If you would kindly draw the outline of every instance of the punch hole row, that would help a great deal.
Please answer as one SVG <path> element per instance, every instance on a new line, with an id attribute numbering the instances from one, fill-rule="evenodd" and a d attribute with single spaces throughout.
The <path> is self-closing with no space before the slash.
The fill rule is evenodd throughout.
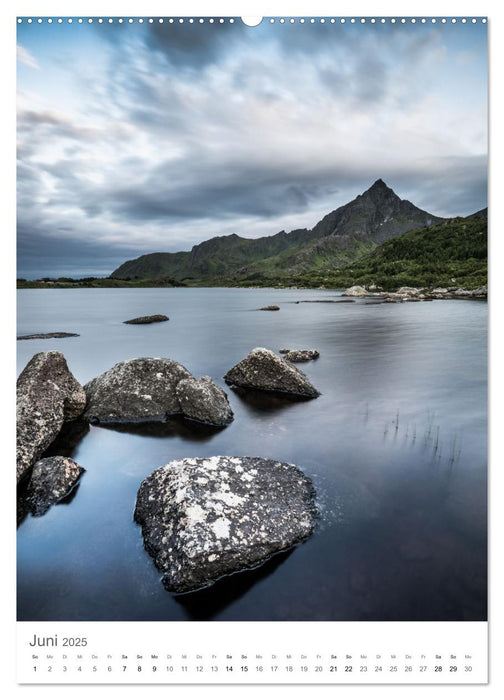
<path id="1" fill-rule="evenodd" d="M 271 24 L 337 24 L 358 24 L 417 24 L 438 24 L 454 24 L 458 23 L 465 24 L 487 23 L 487 18 L 268 18 L 264 19 Z M 122 18 L 109 18 L 17 18 L 17 23 L 40 24 L 70 24 L 74 23 L 81 24 L 91 24 L 95 23 L 102 24 L 141 24 L 146 23 L 151 24 L 155 23 L 182 24 L 236 24 L 236 18 Z"/>

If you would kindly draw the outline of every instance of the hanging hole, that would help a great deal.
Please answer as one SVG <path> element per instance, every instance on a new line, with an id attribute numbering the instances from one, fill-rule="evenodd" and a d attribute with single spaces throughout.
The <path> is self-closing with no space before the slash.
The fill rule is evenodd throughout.
<path id="1" fill-rule="evenodd" d="M 250 27 L 254 27 L 259 25 L 262 21 L 263 17 L 252 17 L 248 16 L 246 17 L 242 17 L 241 19 L 244 24 Z"/>

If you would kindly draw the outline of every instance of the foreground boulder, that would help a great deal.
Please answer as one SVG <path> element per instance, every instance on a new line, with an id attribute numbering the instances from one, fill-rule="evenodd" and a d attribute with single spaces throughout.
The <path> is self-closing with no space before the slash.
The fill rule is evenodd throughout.
<path id="1" fill-rule="evenodd" d="M 228 402 L 226 393 L 211 380 L 210 376 L 204 376 L 197 380 L 193 377 L 181 380 L 176 387 L 176 395 L 179 401 L 181 413 L 187 418 L 193 420 L 214 425 L 228 425 L 233 419 L 233 413 Z"/>
<path id="2" fill-rule="evenodd" d="M 27 489 L 27 495 L 33 515 L 42 515 L 54 504 L 66 497 L 85 470 L 69 457 L 56 456 L 42 459 L 35 462 Z"/>
<path id="3" fill-rule="evenodd" d="M 270 350 L 263 348 L 254 348 L 249 355 L 228 371 L 224 378 L 228 384 L 246 388 L 284 394 L 294 398 L 315 398 L 321 394 L 308 380 L 302 372 L 284 359 L 278 356 Z"/>
<path id="4" fill-rule="evenodd" d="M 164 420 L 167 416 L 180 414 L 191 419 L 214 425 L 225 425 L 231 421 L 233 416 L 225 393 L 215 385 L 208 376 L 197 381 L 186 368 L 177 362 L 167 358 L 137 358 L 117 363 L 114 367 L 85 385 L 87 403 L 84 418 L 91 422 L 114 423 L 124 423 L 145 420 Z"/>
<path id="5" fill-rule="evenodd" d="M 165 315 L 158 314 L 154 315 L 139 317 L 122 322 L 128 324 L 148 324 L 152 323 L 168 321 L 170 319 Z"/>
<path id="6" fill-rule="evenodd" d="M 290 362 L 304 362 L 316 359 L 318 358 L 320 354 L 317 350 L 313 349 L 308 349 L 306 350 L 290 350 L 286 353 L 284 359 Z"/>
<path id="7" fill-rule="evenodd" d="M 316 520 L 315 492 L 311 481 L 296 466 L 262 458 L 217 456 L 173 461 L 159 468 L 143 481 L 138 492 L 134 518 L 141 525 L 145 548 L 154 559 L 156 566 L 163 574 L 164 587 L 171 592 L 184 593 L 210 585 L 222 576 L 259 565 L 271 556 L 304 540 L 312 534 Z"/>
<path id="8" fill-rule="evenodd" d="M 55 351 L 37 353 L 27 365 L 17 380 L 17 466 L 16 470 L 18 482 L 29 472 L 32 466 L 58 435 L 64 422 L 77 418 L 85 408 L 86 396 L 83 388 L 69 370 L 64 355 Z"/>

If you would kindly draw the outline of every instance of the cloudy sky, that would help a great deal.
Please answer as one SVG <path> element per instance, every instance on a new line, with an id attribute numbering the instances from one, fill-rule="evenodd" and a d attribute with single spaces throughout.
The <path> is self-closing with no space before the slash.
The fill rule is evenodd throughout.
<path id="1" fill-rule="evenodd" d="M 148 252 L 185 250 L 213 236 L 235 233 L 250 238 L 302 227 L 312 228 L 323 215 L 352 199 L 381 177 L 398 195 L 439 216 L 466 215 L 486 206 L 487 128 L 486 26 L 482 24 L 332 24 L 268 23 L 250 29 L 238 19 L 233 23 L 109 23 L 18 24 L 18 277 L 107 275 L 124 261 Z"/>

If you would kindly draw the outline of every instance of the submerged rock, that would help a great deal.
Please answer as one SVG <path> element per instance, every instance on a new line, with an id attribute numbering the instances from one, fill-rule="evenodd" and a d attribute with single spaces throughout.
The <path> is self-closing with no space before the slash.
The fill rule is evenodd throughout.
<path id="1" fill-rule="evenodd" d="M 27 489 L 27 495 L 33 515 L 43 515 L 51 506 L 66 497 L 85 470 L 69 457 L 56 456 L 42 459 L 35 462 Z"/>
<path id="2" fill-rule="evenodd" d="M 167 416 L 181 414 L 188 418 L 216 425 L 225 425 L 231 421 L 233 416 L 225 392 L 215 385 L 208 376 L 197 381 L 188 370 L 176 361 L 166 358 L 137 358 L 120 362 L 103 374 L 86 384 L 87 406 L 83 417 L 90 422 L 121 423 L 150 420 L 164 420 Z"/>
<path id="3" fill-rule="evenodd" d="M 26 366 L 17 381 L 17 409 L 16 414 L 17 426 L 17 466 L 16 470 L 18 482 L 29 472 L 32 466 L 57 436 L 64 422 L 77 418 L 85 408 L 86 396 L 83 388 L 69 370 L 64 355 L 55 351 L 37 353 Z"/>
<path id="4" fill-rule="evenodd" d="M 225 392 L 213 382 L 209 376 L 204 376 L 197 380 L 193 377 L 181 380 L 176 387 L 176 395 L 179 401 L 181 412 L 186 418 L 213 425 L 228 425 L 233 419 L 233 414 Z"/>
<path id="5" fill-rule="evenodd" d="M 165 315 L 158 314 L 154 315 L 139 317 L 122 322 L 128 324 L 147 324 L 166 321 L 170 319 Z"/>
<path id="6" fill-rule="evenodd" d="M 291 547 L 309 537 L 314 530 L 317 514 L 313 484 L 296 466 L 263 458 L 215 456 L 174 461 L 159 468 L 143 481 L 138 492 L 134 517 L 141 526 L 145 547 L 164 576 L 163 581 L 166 590 L 177 593 L 185 593 L 210 585 L 222 576 L 259 565 L 276 553 Z"/>
<path id="7" fill-rule="evenodd" d="M 313 349 L 308 349 L 306 350 L 289 350 L 285 355 L 285 360 L 292 362 L 304 362 L 316 359 L 318 358 L 320 354 L 317 350 Z"/>
<path id="8" fill-rule="evenodd" d="M 302 372 L 284 359 L 278 356 L 270 350 L 263 348 L 255 348 L 242 360 L 227 372 L 224 378 L 228 384 L 246 388 L 285 394 L 294 398 L 314 398 L 320 395 L 319 391 L 311 384 Z"/>
<path id="9" fill-rule="evenodd" d="M 73 337 L 77 337 L 80 335 L 76 333 L 60 332 L 54 332 L 50 333 L 42 333 L 32 334 L 17 336 L 17 340 L 41 339 L 60 338 Z"/>

